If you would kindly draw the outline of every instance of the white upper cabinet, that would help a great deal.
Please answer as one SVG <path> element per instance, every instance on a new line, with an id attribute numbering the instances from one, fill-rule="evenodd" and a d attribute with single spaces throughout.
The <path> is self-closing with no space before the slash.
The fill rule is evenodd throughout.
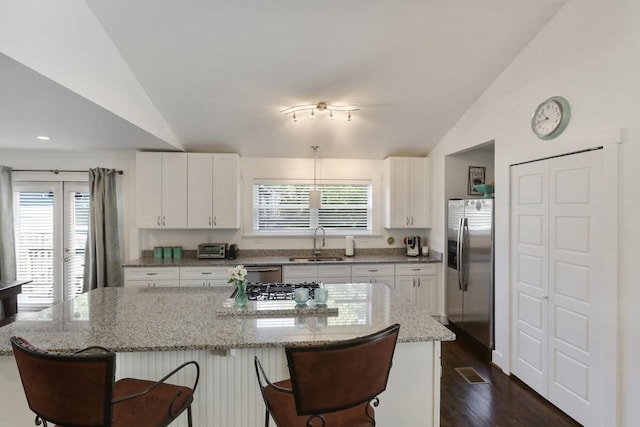
<path id="1" fill-rule="evenodd" d="M 385 228 L 430 228 L 430 171 L 428 158 L 398 157 L 389 157 L 384 160 L 385 213 L 384 224 Z"/>
<path id="2" fill-rule="evenodd" d="M 239 206 L 240 180 L 239 155 L 233 154 L 188 153 L 188 228 L 202 229 L 207 228 L 222 228 L 231 229 L 240 227 Z"/>
<path id="3" fill-rule="evenodd" d="M 139 152 L 136 156 L 136 219 L 138 228 L 185 228 L 187 224 L 187 156 L 183 153 L 155 153 Z"/>

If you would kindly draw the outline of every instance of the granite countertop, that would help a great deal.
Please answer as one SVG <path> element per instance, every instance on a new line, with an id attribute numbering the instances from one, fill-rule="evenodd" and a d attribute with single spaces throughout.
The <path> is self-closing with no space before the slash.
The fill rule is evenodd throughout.
<path id="1" fill-rule="evenodd" d="M 289 258 L 296 255 L 243 255 L 233 260 L 223 259 L 200 259 L 193 257 L 188 257 L 176 259 L 155 259 L 151 257 L 143 257 L 127 262 L 123 267 L 187 267 L 232 266 L 240 264 L 247 266 L 274 265 L 316 265 L 339 264 L 363 264 L 374 263 L 378 264 L 419 263 L 442 263 L 442 255 L 433 251 L 429 256 L 412 257 L 401 254 L 366 254 L 349 257 L 342 255 L 326 255 L 329 256 L 340 256 L 344 259 L 340 261 L 306 262 L 292 261 Z M 310 256 L 310 253 L 305 253 L 304 255 Z"/>
<path id="2" fill-rule="evenodd" d="M 73 351 L 94 345 L 104 346 L 118 352 L 198 350 L 227 350 L 237 348 L 259 348 L 309 344 L 353 338 L 369 334 L 395 323 L 401 323 L 399 342 L 449 341 L 455 339 L 455 335 L 425 312 L 413 305 L 394 290 L 382 284 L 357 283 L 345 285 L 326 285 L 329 292 L 328 307 L 338 307 L 338 314 L 321 315 L 310 310 L 306 315 L 295 312 L 290 315 L 227 316 L 217 313 L 232 292 L 233 286 L 202 288 L 113 288 L 97 289 L 38 313 L 18 313 L 16 322 L 0 328 L 0 355 L 11 355 L 9 337 L 15 335 L 24 337 L 35 345 L 55 351 Z M 269 301 L 252 302 L 252 309 L 269 308 Z"/>

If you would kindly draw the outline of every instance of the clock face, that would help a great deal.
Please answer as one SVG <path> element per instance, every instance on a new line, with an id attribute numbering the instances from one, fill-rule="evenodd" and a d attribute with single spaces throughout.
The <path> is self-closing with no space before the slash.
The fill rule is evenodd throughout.
<path id="1" fill-rule="evenodd" d="M 565 129 L 569 119 L 570 112 L 568 102 L 563 97 L 552 97 L 542 102 L 538 107 L 535 112 L 531 122 L 532 129 L 535 134 L 542 139 L 550 139 L 559 135 Z"/>

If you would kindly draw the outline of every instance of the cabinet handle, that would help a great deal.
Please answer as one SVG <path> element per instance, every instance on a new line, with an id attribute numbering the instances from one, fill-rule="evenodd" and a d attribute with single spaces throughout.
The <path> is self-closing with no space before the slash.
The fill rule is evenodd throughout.
<path id="1" fill-rule="evenodd" d="M 162 226 L 163 226 L 167 225 L 165 223 L 165 216 L 162 216 Z"/>
<path id="2" fill-rule="evenodd" d="M 373 279 L 375 284 L 376 282 L 377 284 L 377 279 L 376 278 Z"/>
<path id="3" fill-rule="evenodd" d="M 147 272 L 146 275 L 150 276 L 154 276 L 158 274 L 157 272 Z"/>
<path id="4" fill-rule="evenodd" d="M 372 272 L 376 272 L 380 270 L 376 269 L 370 269 L 367 271 Z"/>
<path id="5" fill-rule="evenodd" d="M 211 272 L 201 272 L 202 275 L 210 275 L 213 273 Z"/>
<path id="6" fill-rule="evenodd" d="M 211 226 L 212 224 L 212 218 L 213 217 L 209 216 L 208 225 Z"/>
<path id="7" fill-rule="evenodd" d="M 542 299 L 547 300 L 549 300 L 549 296 L 545 294 L 543 294 L 542 297 Z"/>
<path id="8" fill-rule="evenodd" d="M 422 286 L 421 285 L 421 282 L 419 276 L 417 279 L 418 287 Z"/>
<path id="9" fill-rule="evenodd" d="M 160 226 L 161 226 L 160 216 L 158 216 L 157 219 L 157 225 Z"/>
<path id="10" fill-rule="evenodd" d="M 409 225 L 409 218 L 407 215 L 406 220 L 406 225 Z"/>
<path id="11" fill-rule="evenodd" d="M 412 215 L 411 218 L 411 225 L 414 225 L 414 219 Z"/>
<path id="12" fill-rule="evenodd" d="M 412 271 L 419 271 L 422 269 L 418 268 L 412 268 Z"/>
<path id="13" fill-rule="evenodd" d="M 414 276 L 413 281 L 413 286 L 415 289 L 416 285 L 416 279 Z"/>
<path id="14" fill-rule="evenodd" d="M 217 216 L 215 216 L 213 217 L 214 221 L 214 226 L 218 225 L 217 224 Z"/>

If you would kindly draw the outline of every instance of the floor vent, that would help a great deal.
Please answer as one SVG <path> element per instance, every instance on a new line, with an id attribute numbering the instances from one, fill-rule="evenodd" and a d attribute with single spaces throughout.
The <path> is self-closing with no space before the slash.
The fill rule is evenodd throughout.
<path id="1" fill-rule="evenodd" d="M 460 368 L 454 368 L 468 383 L 473 384 L 483 384 L 488 382 L 485 379 L 481 377 L 475 369 L 471 367 L 464 367 Z"/>

